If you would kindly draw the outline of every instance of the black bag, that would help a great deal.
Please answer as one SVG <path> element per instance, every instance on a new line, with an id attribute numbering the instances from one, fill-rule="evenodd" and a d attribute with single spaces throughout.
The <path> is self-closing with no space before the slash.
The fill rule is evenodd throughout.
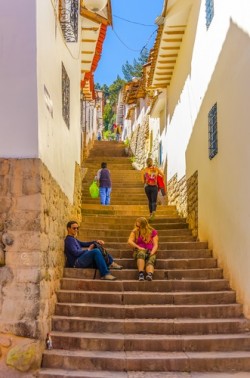
<path id="1" fill-rule="evenodd" d="M 98 242 L 94 242 L 96 248 L 98 248 L 101 252 L 107 265 L 109 265 L 110 264 L 108 251 L 99 243 Z"/>

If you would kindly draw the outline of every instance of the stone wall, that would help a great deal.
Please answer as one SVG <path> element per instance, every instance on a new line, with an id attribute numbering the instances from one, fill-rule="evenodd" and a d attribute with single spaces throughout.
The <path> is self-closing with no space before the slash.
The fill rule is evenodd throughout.
<path id="1" fill-rule="evenodd" d="M 148 147 L 147 149 L 149 138 L 149 119 L 148 115 L 146 115 L 143 120 L 142 124 L 137 126 L 135 130 L 132 135 L 130 142 L 130 147 L 131 155 L 135 156 L 136 161 L 137 169 L 141 169 L 145 166 L 145 162 L 148 156 Z"/>
<path id="2" fill-rule="evenodd" d="M 41 340 L 41 350 L 43 346 L 46 334 L 50 329 L 51 315 L 53 314 L 56 300 L 56 294 L 63 272 L 64 264 L 63 243 L 66 232 L 66 224 L 69 219 L 81 220 L 81 171 L 78 165 L 75 170 L 75 189 L 73 205 L 67 198 L 44 164 L 38 159 L 0 159 L 0 249 L 2 257 L 0 271 L 0 332 L 11 335 L 11 341 L 16 340 L 15 335 L 31 339 L 31 343 Z M 14 346 L 12 341 L 9 352 Z"/>
<path id="3" fill-rule="evenodd" d="M 198 172 L 196 171 L 187 181 L 185 176 L 178 181 L 177 179 L 177 175 L 175 175 L 168 181 L 167 185 L 168 205 L 175 205 L 180 216 L 185 217 L 194 236 L 198 236 Z"/>

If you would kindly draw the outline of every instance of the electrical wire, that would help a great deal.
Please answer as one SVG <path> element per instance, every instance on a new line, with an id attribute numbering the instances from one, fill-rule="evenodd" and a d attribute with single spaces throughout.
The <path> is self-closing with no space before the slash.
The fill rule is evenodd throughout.
<path id="1" fill-rule="evenodd" d="M 145 24 L 129 20 L 116 15 L 113 15 L 113 17 L 120 19 L 127 22 L 143 26 L 151 27 L 156 25 L 150 24 Z"/>
<path id="2" fill-rule="evenodd" d="M 112 29 L 112 30 L 120 42 L 128 49 L 135 52 L 139 52 L 142 50 L 134 49 L 133 49 L 128 46 L 123 42 L 114 29 Z"/>
<path id="3" fill-rule="evenodd" d="M 151 34 L 148 39 L 145 45 L 140 49 L 133 49 L 131 48 L 122 41 L 122 40 L 114 29 L 114 27 L 112 30 L 121 43 L 128 49 L 131 51 L 138 52 L 140 52 L 141 53 L 147 46 L 154 33 L 156 33 L 157 29 L 152 33 Z"/>

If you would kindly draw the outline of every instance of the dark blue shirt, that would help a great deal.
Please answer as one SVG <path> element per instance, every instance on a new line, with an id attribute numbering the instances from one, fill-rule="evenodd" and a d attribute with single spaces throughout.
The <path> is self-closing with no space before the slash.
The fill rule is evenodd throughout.
<path id="1" fill-rule="evenodd" d="M 85 252 L 90 245 L 94 243 L 94 241 L 88 242 L 82 242 L 69 234 L 65 239 L 64 248 L 64 252 L 66 256 L 67 260 L 66 265 L 68 267 L 74 267 L 76 259 L 81 255 L 85 253 Z M 86 250 L 83 250 L 84 246 Z"/>

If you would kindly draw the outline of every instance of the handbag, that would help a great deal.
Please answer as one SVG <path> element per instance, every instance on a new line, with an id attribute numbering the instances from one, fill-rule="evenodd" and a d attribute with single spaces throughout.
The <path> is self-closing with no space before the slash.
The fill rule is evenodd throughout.
<path id="1" fill-rule="evenodd" d="M 96 242 L 94 242 L 95 247 L 99 249 L 101 252 L 107 265 L 109 265 L 110 261 L 109 260 L 109 256 L 108 252 L 100 243 Z"/>
<path id="2" fill-rule="evenodd" d="M 99 196 L 99 188 L 96 180 L 93 180 L 93 181 L 90 186 L 89 189 L 90 194 L 91 198 L 98 198 Z"/>
<path id="3" fill-rule="evenodd" d="M 162 195 L 166 195 L 166 189 L 163 177 L 162 176 L 158 174 L 157 177 L 157 182 L 158 190 L 161 190 Z"/>

